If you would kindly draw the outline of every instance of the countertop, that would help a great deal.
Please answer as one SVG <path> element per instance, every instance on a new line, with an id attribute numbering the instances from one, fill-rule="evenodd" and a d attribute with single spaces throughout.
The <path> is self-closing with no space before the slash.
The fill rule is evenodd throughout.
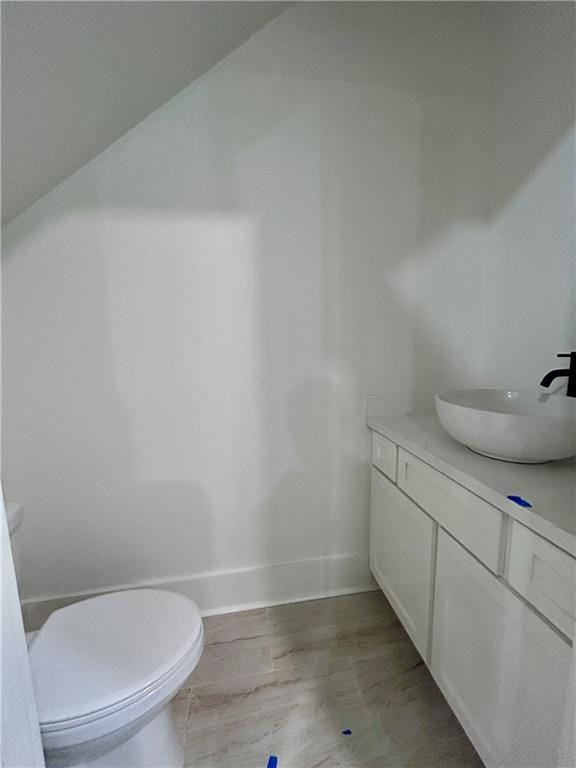
<path id="1" fill-rule="evenodd" d="M 367 426 L 392 441 L 564 550 L 576 556 L 576 458 L 536 465 L 515 464 L 482 457 L 455 441 L 446 433 L 435 415 L 405 415 L 367 419 Z M 520 507 L 506 497 L 513 494 L 520 496 L 532 504 L 531 508 Z"/>

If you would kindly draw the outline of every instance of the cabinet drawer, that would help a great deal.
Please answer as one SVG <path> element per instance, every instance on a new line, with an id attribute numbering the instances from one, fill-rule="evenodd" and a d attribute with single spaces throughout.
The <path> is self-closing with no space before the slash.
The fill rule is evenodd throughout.
<path id="1" fill-rule="evenodd" d="M 397 466 L 397 446 L 391 441 L 375 432 L 373 432 L 372 443 L 372 464 L 386 475 L 394 482 L 396 482 Z"/>
<path id="2" fill-rule="evenodd" d="M 459 540 L 489 568 L 496 573 L 501 573 L 502 568 L 501 547 L 501 539 L 503 527 L 503 516 L 502 512 L 425 463 L 400 448 L 398 462 L 398 485 L 443 527 Z"/>
<path id="3" fill-rule="evenodd" d="M 512 586 L 564 633 L 570 637 L 574 637 L 576 625 L 576 559 L 539 536 L 518 522 L 513 521 L 511 526 L 506 577 Z"/>

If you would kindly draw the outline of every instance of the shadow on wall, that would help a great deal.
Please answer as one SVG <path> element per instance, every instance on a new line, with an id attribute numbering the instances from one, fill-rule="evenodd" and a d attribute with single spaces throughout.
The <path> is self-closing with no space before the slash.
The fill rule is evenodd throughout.
<path id="1" fill-rule="evenodd" d="M 368 510 L 358 509 L 358 500 L 365 500 L 365 491 L 369 483 L 369 468 L 363 456 L 364 434 L 359 447 L 353 434 L 347 439 L 341 412 L 348 405 L 337 388 L 322 378 L 300 381 L 289 394 L 284 417 L 283 445 L 279 444 L 278 433 L 273 427 L 275 407 L 270 410 L 268 445 L 287 452 L 282 468 L 271 450 L 268 455 L 266 472 L 279 478 L 261 508 L 261 535 L 268 562 L 311 560 L 319 557 L 318 593 L 330 591 L 338 584 L 339 557 L 349 552 L 359 555 L 367 551 L 367 538 L 360 538 L 357 532 L 367 533 L 364 522 L 354 517 L 359 511 L 361 515 Z M 346 538 L 352 543 L 350 549 L 345 549 Z"/>
<path id="2" fill-rule="evenodd" d="M 169 575 L 172 562 L 185 563 L 193 551 L 198 570 L 209 569 L 215 558 L 210 503 L 203 483 L 172 478 L 159 467 L 159 477 L 145 471 L 147 437 L 137 433 L 134 416 L 139 398 L 144 409 L 155 409 L 157 419 L 169 418 L 170 370 L 163 371 L 167 384 L 151 394 L 144 381 L 130 390 L 118 378 L 119 370 L 111 337 L 116 328 L 110 323 L 111 289 L 106 277 L 103 239 L 90 237 L 95 231 L 78 229 L 78 218 L 73 218 L 55 230 L 64 237 L 55 244 L 48 234 L 52 259 L 36 247 L 29 255 L 38 279 L 21 283 L 16 275 L 4 303 L 4 333 L 15 343 L 6 345 L 4 363 L 4 409 L 5 471 L 12 496 L 24 500 L 26 512 L 22 541 L 22 568 L 20 588 L 22 596 L 55 595 L 136 583 L 148 575 Z M 161 351 L 150 346 L 151 371 L 161 363 Z M 73 258 L 60 259 L 57 250 L 66 253 L 71 246 Z M 169 444 L 158 448 L 159 457 L 170 452 Z"/>
<path id="3" fill-rule="evenodd" d="M 324 557 L 326 586 L 340 583 L 331 568 L 339 555 L 366 556 L 368 493 L 362 399 L 369 392 L 429 391 L 479 382 L 485 374 L 487 295 L 491 292 L 490 228 L 574 127 L 574 106 L 539 115 L 538 136 L 528 155 L 500 174 L 499 208 L 490 202 L 490 145 L 497 132 L 488 108 L 493 97 L 491 29 L 501 11 L 484 5 L 298 4 L 6 228 L 5 291 L 5 472 L 7 497 L 24 500 L 28 514 L 24 546 L 23 596 L 35 596 Z M 544 27 L 542 51 L 556 46 L 559 22 Z M 546 12 L 561 21 L 575 10 L 549 5 Z M 512 133 L 524 115 L 511 112 L 506 119 Z"/>

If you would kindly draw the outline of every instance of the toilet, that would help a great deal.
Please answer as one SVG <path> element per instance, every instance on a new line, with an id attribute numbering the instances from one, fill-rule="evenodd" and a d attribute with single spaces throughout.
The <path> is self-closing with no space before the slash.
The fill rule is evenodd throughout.
<path id="1" fill-rule="evenodd" d="M 92 768 L 182 768 L 184 761 L 183 743 L 174 723 L 169 704 L 198 663 L 203 650 L 204 638 L 202 620 L 196 605 L 186 597 L 168 591 L 151 589 L 134 589 L 97 596 L 60 609 L 52 613 L 30 644 L 29 653 L 46 764 L 50 768 L 69 766 Z"/>

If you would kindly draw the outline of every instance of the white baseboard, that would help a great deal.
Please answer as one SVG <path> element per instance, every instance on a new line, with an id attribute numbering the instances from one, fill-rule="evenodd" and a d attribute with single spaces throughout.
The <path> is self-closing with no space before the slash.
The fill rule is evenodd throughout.
<path id="1" fill-rule="evenodd" d="M 171 578 L 143 581 L 57 595 L 47 595 L 24 599 L 21 604 L 26 631 L 36 631 L 54 610 L 90 597 L 115 591 L 138 588 L 155 588 L 172 590 L 191 598 L 199 607 L 203 615 L 219 614 L 372 590 L 378 588 L 369 571 L 368 556 L 359 554 L 346 554 L 321 557 L 298 562 L 273 564 L 223 571 L 218 571 Z"/>

